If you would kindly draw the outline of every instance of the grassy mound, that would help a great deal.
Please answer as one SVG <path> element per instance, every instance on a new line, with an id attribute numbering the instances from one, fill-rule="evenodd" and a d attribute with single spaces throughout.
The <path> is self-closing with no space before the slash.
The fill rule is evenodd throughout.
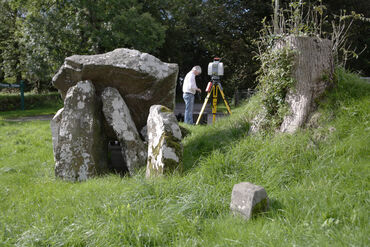
<path id="1" fill-rule="evenodd" d="M 146 181 L 144 171 L 132 178 L 113 175 L 95 178 L 83 183 L 69 183 L 56 180 L 53 173 L 53 159 L 49 124 L 45 122 L 10 123 L 0 120 L 0 242 L 2 246 L 228 246 L 363 246 L 369 245 L 369 153 L 370 126 L 369 121 L 370 85 L 363 82 L 355 75 L 340 72 L 339 85 L 329 93 L 318 109 L 320 113 L 310 128 L 291 135 L 271 133 L 263 136 L 248 136 L 249 121 L 259 105 L 256 98 L 235 110 L 230 118 L 221 120 L 214 126 L 200 126 L 188 127 L 192 133 L 184 139 L 184 175 Z M 232 187 L 243 180 L 264 186 L 270 198 L 270 211 L 247 222 L 230 215 L 229 208 Z"/>

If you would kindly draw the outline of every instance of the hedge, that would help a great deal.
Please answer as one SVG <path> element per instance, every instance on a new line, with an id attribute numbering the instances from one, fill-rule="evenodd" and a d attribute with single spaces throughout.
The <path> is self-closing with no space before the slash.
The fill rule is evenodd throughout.
<path id="1" fill-rule="evenodd" d="M 32 109 L 40 107 L 56 105 L 57 104 L 61 104 L 63 103 L 59 93 L 55 92 L 51 93 L 43 94 L 36 94 L 26 93 L 24 97 L 25 103 L 25 109 Z M 0 111 L 4 111 L 19 110 L 21 107 L 21 99 L 20 94 L 0 94 Z"/>

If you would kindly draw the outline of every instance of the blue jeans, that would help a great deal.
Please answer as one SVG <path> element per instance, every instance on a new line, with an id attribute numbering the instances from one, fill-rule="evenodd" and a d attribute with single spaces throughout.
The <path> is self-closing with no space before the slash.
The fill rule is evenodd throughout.
<path id="1" fill-rule="evenodd" d="M 194 95 L 190 93 L 184 93 L 183 96 L 183 98 L 185 102 L 185 107 L 184 122 L 188 124 L 193 124 L 193 115 L 194 99 Z"/>

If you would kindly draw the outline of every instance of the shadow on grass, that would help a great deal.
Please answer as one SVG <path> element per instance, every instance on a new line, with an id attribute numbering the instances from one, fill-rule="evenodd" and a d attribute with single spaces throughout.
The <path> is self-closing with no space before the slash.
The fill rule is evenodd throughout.
<path id="1" fill-rule="evenodd" d="M 267 218 L 276 218 L 276 215 L 281 215 L 284 210 L 285 206 L 279 201 L 278 200 L 273 198 L 269 198 L 269 206 L 267 211 L 258 212 L 252 215 L 253 220 L 254 219 Z"/>
<path id="2" fill-rule="evenodd" d="M 271 211 L 275 213 L 280 212 L 284 207 L 284 205 L 278 200 L 274 198 L 269 198 L 269 211 Z"/>
<path id="3" fill-rule="evenodd" d="M 220 128 L 208 126 L 204 126 L 196 127 L 198 129 L 195 130 L 196 134 L 188 136 L 184 146 L 183 162 L 184 166 L 184 172 L 186 172 L 197 166 L 199 161 L 201 157 L 205 157 L 211 154 L 215 150 L 219 150 L 222 152 L 227 152 L 228 147 L 239 140 L 243 138 L 247 135 L 249 128 L 249 124 L 244 123 L 236 126 L 224 126 Z"/>

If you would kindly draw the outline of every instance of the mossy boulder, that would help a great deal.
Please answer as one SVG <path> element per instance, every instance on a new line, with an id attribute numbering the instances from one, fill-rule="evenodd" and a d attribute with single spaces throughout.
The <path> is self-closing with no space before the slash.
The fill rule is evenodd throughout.
<path id="1" fill-rule="evenodd" d="M 179 172 L 182 170 L 182 162 L 183 148 L 181 142 L 182 136 L 181 131 L 174 113 L 166 107 L 161 105 L 153 105 L 150 109 L 149 116 L 147 121 L 148 137 L 148 157 L 146 173 L 146 178 L 162 176 L 162 175 L 170 173 Z"/>

